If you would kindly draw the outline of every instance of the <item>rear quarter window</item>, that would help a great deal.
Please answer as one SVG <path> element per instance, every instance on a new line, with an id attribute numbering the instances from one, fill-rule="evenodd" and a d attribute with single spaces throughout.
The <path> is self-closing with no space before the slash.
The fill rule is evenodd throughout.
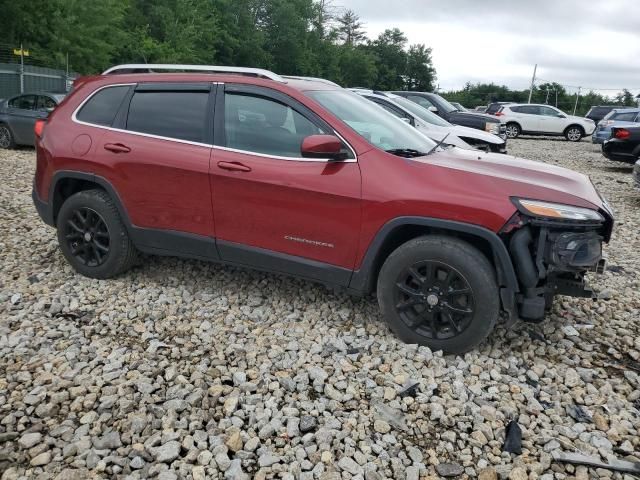
<path id="1" fill-rule="evenodd" d="M 617 113 L 611 118 L 614 119 L 612 120 L 633 122 L 637 116 L 639 114 L 636 112 L 623 112 L 619 113 Z"/>
<path id="2" fill-rule="evenodd" d="M 87 100 L 75 117 L 80 121 L 92 124 L 104 126 L 111 126 L 122 103 L 129 90 L 130 86 L 114 86 L 101 89 Z"/>

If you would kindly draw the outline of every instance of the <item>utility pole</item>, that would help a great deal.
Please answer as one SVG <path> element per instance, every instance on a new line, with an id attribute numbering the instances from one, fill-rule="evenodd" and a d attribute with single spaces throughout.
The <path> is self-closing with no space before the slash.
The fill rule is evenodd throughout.
<path id="1" fill-rule="evenodd" d="M 556 86 L 555 91 L 555 107 L 558 108 L 558 90 Z"/>
<path id="2" fill-rule="evenodd" d="M 20 63 L 21 61 L 20 68 L 20 93 L 24 93 L 24 51 L 22 42 L 21 41 L 20 48 Z"/>
<path id="3" fill-rule="evenodd" d="M 531 84 L 529 96 L 528 101 L 528 103 L 531 103 L 532 96 L 532 92 L 535 84 L 535 80 L 537 68 L 537 64 L 535 64 Z"/>
<path id="4" fill-rule="evenodd" d="M 549 92 L 550 92 L 548 86 L 546 90 L 546 95 L 545 104 L 548 104 Z"/>
<path id="5" fill-rule="evenodd" d="M 581 87 L 579 87 L 577 92 L 576 95 L 576 99 L 573 111 L 573 115 L 575 115 L 577 107 L 578 101 L 580 95 Z"/>

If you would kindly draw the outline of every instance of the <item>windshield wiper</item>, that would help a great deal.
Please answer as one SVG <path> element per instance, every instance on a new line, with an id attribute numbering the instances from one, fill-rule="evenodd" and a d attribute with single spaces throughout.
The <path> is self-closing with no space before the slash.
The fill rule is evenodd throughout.
<path id="1" fill-rule="evenodd" d="M 426 153 L 426 155 L 429 155 L 435 152 L 444 142 L 450 134 L 451 133 L 447 133 L 433 148 Z"/>
<path id="2" fill-rule="evenodd" d="M 397 148 L 393 149 L 384 150 L 388 153 L 399 156 L 407 158 L 411 158 L 416 157 L 428 155 L 429 154 L 414 149 L 402 148 Z"/>

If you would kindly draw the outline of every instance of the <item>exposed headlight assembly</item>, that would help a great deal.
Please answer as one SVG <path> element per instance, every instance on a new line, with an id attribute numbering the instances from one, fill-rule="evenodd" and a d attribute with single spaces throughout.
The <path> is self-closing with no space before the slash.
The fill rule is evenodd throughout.
<path id="1" fill-rule="evenodd" d="M 500 124 L 495 122 L 486 122 L 485 127 L 485 131 L 496 135 L 499 134 L 500 128 Z"/>
<path id="2" fill-rule="evenodd" d="M 535 200 L 521 199 L 514 199 L 514 202 L 521 212 L 530 216 L 551 219 L 561 219 L 573 221 L 600 222 L 604 221 L 603 215 L 594 210 L 586 208 Z"/>

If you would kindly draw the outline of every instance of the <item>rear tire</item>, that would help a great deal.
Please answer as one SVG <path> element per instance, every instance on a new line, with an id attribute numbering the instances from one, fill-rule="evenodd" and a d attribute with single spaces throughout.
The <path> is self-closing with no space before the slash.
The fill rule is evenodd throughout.
<path id="1" fill-rule="evenodd" d="M 519 137 L 521 133 L 521 129 L 519 125 L 517 123 L 513 122 L 509 122 L 506 126 L 506 130 L 505 132 L 507 137 L 511 139 L 514 139 Z"/>
<path id="2" fill-rule="evenodd" d="M 137 255 L 137 251 L 130 238 L 115 203 L 104 190 L 96 189 L 78 192 L 72 195 L 64 202 L 57 216 L 57 231 L 60 248 L 67 261 L 78 272 L 87 277 L 101 279 L 111 278 L 124 272 L 134 265 Z"/>
<path id="3" fill-rule="evenodd" d="M 572 125 L 566 129 L 564 133 L 565 137 L 568 141 L 574 142 L 578 142 L 582 139 L 585 134 L 584 130 L 580 126 Z"/>
<path id="4" fill-rule="evenodd" d="M 464 353 L 481 343 L 493 330 L 499 314 L 499 294 L 494 268 L 480 251 L 466 242 L 450 237 L 434 235 L 416 238 L 402 245 L 387 258 L 380 271 L 377 286 L 377 296 L 382 313 L 393 332 L 404 342 L 425 345 L 434 350 L 442 350 L 449 353 Z"/>
<path id="5" fill-rule="evenodd" d="M 7 149 L 12 149 L 16 146 L 14 137 L 12 133 L 10 128 L 5 124 L 0 124 L 0 148 Z"/>

